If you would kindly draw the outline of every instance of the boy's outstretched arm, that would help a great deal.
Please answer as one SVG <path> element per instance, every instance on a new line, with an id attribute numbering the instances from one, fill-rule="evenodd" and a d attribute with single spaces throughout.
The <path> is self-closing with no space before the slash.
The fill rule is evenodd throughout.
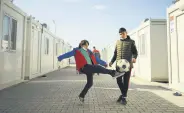
<path id="1" fill-rule="evenodd" d="M 103 66 L 107 67 L 107 63 L 99 58 L 97 57 L 95 57 L 98 64 L 102 65 Z"/>
<path id="2" fill-rule="evenodd" d="M 62 61 L 64 59 L 71 57 L 75 55 L 75 49 L 74 49 L 71 51 L 66 53 L 59 56 L 58 57 L 58 61 Z"/>

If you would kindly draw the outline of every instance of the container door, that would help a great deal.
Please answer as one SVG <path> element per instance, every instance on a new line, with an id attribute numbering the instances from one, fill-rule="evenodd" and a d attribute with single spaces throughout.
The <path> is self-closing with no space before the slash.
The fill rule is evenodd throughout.
<path id="1" fill-rule="evenodd" d="M 179 66 L 179 81 L 180 83 L 184 83 L 184 14 L 183 14 L 177 18 L 177 31 L 178 45 L 178 52 Z"/>
<path id="2" fill-rule="evenodd" d="M 35 74 L 39 72 L 39 36 L 40 38 L 39 34 L 40 35 L 38 31 L 37 31 L 35 26 L 32 26 L 32 42 L 33 40 L 32 47 L 32 74 Z"/>
<path id="3" fill-rule="evenodd" d="M 171 63 L 171 70 L 172 68 L 171 75 L 171 81 L 169 81 L 173 84 L 179 83 L 178 82 L 178 67 L 179 69 L 178 65 L 178 61 L 177 50 L 177 38 L 175 33 L 176 29 L 175 27 L 176 21 L 175 17 L 172 13 L 171 15 L 170 13 L 169 18 L 170 16 L 169 21 L 169 28 L 170 40 L 169 38 L 170 42 L 170 49 L 171 59 L 170 57 Z"/>

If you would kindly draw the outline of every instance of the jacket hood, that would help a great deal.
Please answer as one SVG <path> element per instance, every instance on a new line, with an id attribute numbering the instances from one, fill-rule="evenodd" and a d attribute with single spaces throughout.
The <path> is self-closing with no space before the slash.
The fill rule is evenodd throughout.
<path id="1" fill-rule="evenodd" d="M 131 39 L 129 35 L 127 35 L 127 39 Z"/>
<path id="2" fill-rule="evenodd" d="M 126 39 L 119 39 L 122 40 L 130 40 L 131 39 L 129 35 L 128 34 Z"/>

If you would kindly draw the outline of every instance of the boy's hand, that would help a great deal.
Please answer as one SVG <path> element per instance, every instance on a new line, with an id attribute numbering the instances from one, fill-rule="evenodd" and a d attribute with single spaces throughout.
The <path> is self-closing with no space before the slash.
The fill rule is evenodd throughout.
<path id="1" fill-rule="evenodd" d="M 112 67 L 112 62 L 111 63 L 110 61 L 109 66 Z"/>
<path id="2" fill-rule="evenodd" d="M 58 58 L 56 59 L 60 62 L 62 61 Z"/>
<path id="3" fill-rule="evenodd" d="M 134 58 L 132 58 L 132 63 L 136 63 L 136 59 Z"/>

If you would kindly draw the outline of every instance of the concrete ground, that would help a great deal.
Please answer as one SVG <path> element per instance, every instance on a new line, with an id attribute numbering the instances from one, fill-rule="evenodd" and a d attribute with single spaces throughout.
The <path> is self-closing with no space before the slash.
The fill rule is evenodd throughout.
<path id="1" fill-rule="evenodd" d="M 76 72 L 75 67 L 66 68 L 47 74 L 47 77 L 41 77 L 12 87 L 4 90 L 0 91 L 0 113 L 184 113 L 184 107 L 180 107 L 183 105 L 177 103 L 184 103 L 182 100 L 183 97 L 176 97 L 172 96 L 172 91 L 169 90 L 156 85 L 145 83 L 135 78 L 131 78 L 130 89 L 128 93 L 128 103 L 126 106 L 116 103 L 116 100 L 120 93 L 116 83 L 116 80 L 112 79 L 109 75 L 99 75 L 101 76 L 95 75 L 94 78 L 94 84 L 88 93 L 84 104 L 81 104 L 78 99 L 78 95 L 86 83 L 86 79 L 85 75 L 77 75 Z M 177 102 L 172 102 L 177 98 L 181 98 Z M 170 100 L 167 98 L 175 98 Z"/>

